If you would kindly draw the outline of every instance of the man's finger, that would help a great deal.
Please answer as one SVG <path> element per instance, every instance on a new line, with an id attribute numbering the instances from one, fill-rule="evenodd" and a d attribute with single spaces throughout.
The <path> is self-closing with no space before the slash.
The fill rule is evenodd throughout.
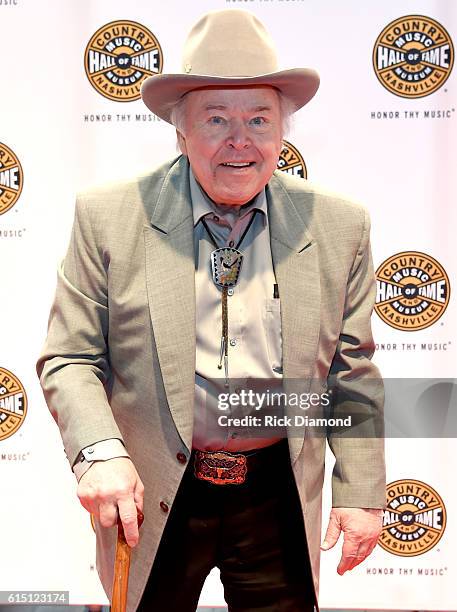
<path id="1" fill-rule="evenodd" d="M 118 503 L 119 515 L 123 526 L 125 538 L 129 546 L 133 547 L 137 545 L 139 540 L 139 533 L 137 515 L 137 507 L 132 497 L 131 497 L 117 501 Z"/>
<path id="2" fill-rule="evenodd" d="M 375 537 L 359 542 L 356 540 L 348 540 L 348 543 L 351 542 L 353 543 L 345 549 L 344 544 L 343 546 L 342 557 L 337 570 L 340 575 L 346 571 L 351 570 L 359 564 L 370 555 L 377 543 L 379 537 Z"/>
<path id="3" fill-rule="evenodd" d="M 359 539 L 359 546 L 356 555 L 352 560 L 352 561 L 347 568 L 347 570 L 351 570 L 359 564 L 365 559 L 369 556 L 375 547 L 378 541 L 379 533 L 372 533 L 371 535 L 367 535 L 364 539 Z"/>
<path id="4" fill-rule="evenodd" d="M 332 548 L 337 542 L 341 532 L 341 527 L 339 522 L 334 512 L 331 512 L 327 529 L 324 541 L 321 546 L 321 550 L 328 550 Z"/>
<path id="5" fill-rule="evenodd" d="M 87 510 L 89 513 L 93 514 L 98 517 L 98 509 L 95 505 L 85 498 L 79 498 L 81 504 L 85 510 Z"/>
<path id="6" fill-rule="evenodd" d="M 144 486 L 140 480 L 138 480 L 134 491 L 134 501 L 139 511 L 143 512 Z"/>
<path id="7" fill-rule="evenodd" d="M 341 575 L 350 568 L 355 558 L 357 557 L 359 548 L 359 541 L 351 538 L 345 535 L 342 550 L 342 554 L 337 570 L 338 574 Z"/>
<path id="8" fill-rule="evenodd" d="M 115 503 L 111 502 L 107 502 L 99 505 L 98 512 L 97 514 L 101 525 L 106 528 L 111 527 L 115 525 L 117 521 L 117 507 Z"/>
<path id="9" fill-rule="evenodd" d="M 377 537 L 373 539 L 371 539 L 361 543 L 357 552 L 356 556 L 351 564 L 348 568 L 348 570 L 351 570 L 359 564 L 370 555 L 377 543 L 378 539 Z"/>

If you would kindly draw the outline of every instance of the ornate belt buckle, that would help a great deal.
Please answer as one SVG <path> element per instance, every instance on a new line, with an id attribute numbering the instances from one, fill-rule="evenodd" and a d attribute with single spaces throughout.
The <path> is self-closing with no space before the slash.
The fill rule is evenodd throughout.
<path id="1" fill-rule="evenodd" d="M 194 469 L 195 476 L 199 479 L 208 481 L 215 485 L 238 484 L 244 483 L 247 470 L 246 456 L 242 454 L 234 454 L 223 451 L 197 451 L 195 456 Z"/>

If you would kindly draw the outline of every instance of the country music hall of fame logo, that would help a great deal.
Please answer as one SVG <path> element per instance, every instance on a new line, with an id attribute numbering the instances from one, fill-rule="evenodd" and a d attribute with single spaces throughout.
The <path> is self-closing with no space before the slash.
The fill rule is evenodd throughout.
<path id="1" fill-rule="evenodd" d="M 120 102 L 130 102 L 140 99 L 141 95 L 140 91 L 142 82 L 148 77 L 162 72 L 163 66 L 163 56 L 161 47 L 155 35 L 146 27 L 136 22 L 127 20 L 120 20 L 108 23 L 97 30 L 91 38 L 85 50 L 85 71 L 90 82 L 97 92 L 108 99 Z"/>
<path id="2" fill-rule="evenodd" d="M 432 18 L 419 15 L 409 15 L 397 19 L 388 24 L 379 35 L 375 43 L 373 51 L 373 67 L 379 81 L 390 92 L 398 96 L 411 99 L 424 97 L 433 93 L 443 86 L 451 73 L 454 61 L 454 47 L 449 34 L 441 24 Z"/>
<path id="3" fill-rule="evenodd" d="M 0 142 L 0 215 L 1 215 L 11 210 L 18 200 L 21 194 L 23 186 L 23 170 L 17 155 L 5 144 Z"/>
<path id="4" fill-rule="evenodd" d="M 399 556 L 408 557 L 417 556 L 427 552 L 435 546 L 443 536 L 446 526 L 446 508 L 443 500 L 436 490 L 426 483 L 413 479 L 403 479 L 392 482 L 387 485 L 387 503 L 383 518 L 383 529 L 380 535 L 378 543 L 385 551 Z"/>
<path id="5" fill-rule="evenodd" d="M 377 292 L 376 296 L 375 311 L 382 320 L 390 326 L 403 331 L 415 331 L 424 329 L 431 326 L 444 314 L 450 299 L 450 282 L 444 267 L 434 258 L 424 253 L 415 251 L 408 251 L 396 254 L 384 261 L 376 271 Z"/>
<path id="6" fill-rule="evenodd" d="M 283 145 L 280 154 L 277 166 L 277 169 L 289 174 L 307 179 L 307 169 L 303 157 L 296 147 L 286 140 L 283 140 Z"/>
<path id="7" fill-rule="evenodd" d="M 4 440 L 15 434 L 22 425 L 25 419 L 27 412 L 27 396 L 23 385 L 17 376 L 5 368 L 0 367 L 0 441 Z"/>

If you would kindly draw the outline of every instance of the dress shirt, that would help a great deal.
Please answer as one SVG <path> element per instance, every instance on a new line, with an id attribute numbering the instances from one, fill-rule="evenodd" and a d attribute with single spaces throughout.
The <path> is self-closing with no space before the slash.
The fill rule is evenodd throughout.
<path id="1" fill-rule="evenodd" d="M 250 203 L 240 206 L 216 205 L 200 187 L 191 171 L 190 186 L 194 223 L 196 311 L 196 373 L 193 447 L 202 450 L 219 450 L 238 451 L 249 450 L 266 446 L 280 439 L 279 437 L 263 438 L 256 436 L 256 430 L 248 427 L 227 427 L 218 425 L 217 420 L 220 415 L 230 416 L 231 409 L 221 411 L 217 405 L 217 394 L 249 387 L 249 379 L 267 379 L 278 387 L 282 382 L 282 360 L 280 318 L 280 299 L 274 296 L 275 279 L 271 253 L 266 194 L 264 188 Z M 238 281 L 235 287 L 228 291 L 228 368 L 230 388 L 224 388 L 224 369 L 218 369 L 220 353 L 222 326 L 221 290 L 213 281 L 209 254 L 216 248 L 202 222 L 203 217 L 219 248 L 230 245 L 235 248 L 254 214 L 253 220 L 239 247 L 244 256 Z M 246 407 L 244 414 L 237 407 L 236 417 L 259 413 Z"/>

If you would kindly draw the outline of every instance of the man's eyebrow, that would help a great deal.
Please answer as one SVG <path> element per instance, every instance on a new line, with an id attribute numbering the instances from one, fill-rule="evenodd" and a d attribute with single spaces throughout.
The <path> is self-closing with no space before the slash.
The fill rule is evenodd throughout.
<path id="1" fill-rule="evenodd" d="M 257 106 L 252 109 L 253 112 L 259 112 L 270 111 L 272 110 L 271 106 L 263 105 L 259 106 Z"/>
<path id="2" fill-rule="evenodd" d="M 207 104 L 209 105 L 205 106 L 205 111 L 214 110 L 225 110 L 228 108 L 224 105 L 218 104 Z"/>
<path id="3" fill-rule="evenodd" d="M 227 110 L 228 106 L 221 104 L 209 104 L 204 107 L 205 112 L 206 111 L 217 110 Z M 272 110 L 271 106 L 265 105 L 260 105 L 254 107 L 250 109 L 250 112 L 259 112 L 270 111 Z"/>

